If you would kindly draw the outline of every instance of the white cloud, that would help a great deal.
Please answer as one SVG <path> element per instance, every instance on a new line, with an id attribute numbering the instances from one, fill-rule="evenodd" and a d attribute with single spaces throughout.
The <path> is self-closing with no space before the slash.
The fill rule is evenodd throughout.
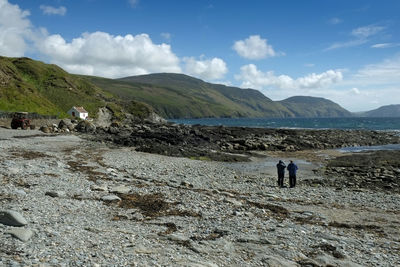
<path id="1" fill-rule="evenodd" d="M 329 21 L 329 24 L 335 25 L 339 24 L 343 22 L 342 19 L 335 17 L 333 19 L 332 17 Z"/>
<path id="2" fill-rule="evenodd" d="M 268 57 L 272 57 L 277 56 L 277 53 L 276 53 L 271 45 L 267 44 L 267 39 L 261 39 L 259 35 L 253 35 L 248 38 L 244 40 L 240 40 L 235 42 L 232 48 L 242 57 L 248 59 L 253 59 L 257 60 L 262 59 Z"/>
<path id="3" fill-rule="evenodd" d="M 350 93 L 357 95 L 360 95 L 361 93 L 359 89 L 357 88 L 352 88 L 350 91 Z"/>
<path id="4" fill-rule="evenodd" d="M 400 43 L 377 43 L 379 44 L 375 44 L 370 47 L 372 48 L 389 48 L 396 47 L 400 46 Z"/>
<path id="5" fill-rule="evenodd" d="M 133 6 L 133 8 L 137 6 L 139 2 L 139 0 L 128 0 L 128 4 L 129 3 L 132 8 Z"/>
<path id="6" fill-rule="evenodd" d="M 44 5 L 40 5 L 40 9 L 42 10 L 44 14 L 49 15 L 59 15 L 64 16 L 66 14 L 67 10 L 67 8 L 63 6 L 58 7 L 58 8 L 50 6 Z"/>
<path id="7" fill-rule="evenodd" d="M 80 37 L 68 42 L 60 35 L 51 35 L 46 37 L 43 41 L 38 44 L 41 53 L 49 57 L 53 63 L 57 64 L 71 72 L 92 75 L 96 75 L 113 78 L 134 75 L 145 74 L 155 72 L 181 72 L 179 65 L 179 59 L 171 50 L 170 46 L 166 44 L 154 44 L 147 34 L 141 34 L 134 36 L 129 34 L 125 36 L 114 36 L 104 32 L 96 32 L 92 33 L 85 33 Z"/>
<path id="8" fill-rule="evenodd" d="M 28 47 L 27 41 L 31 38 L 32 32 L 31 27 L 31 23 L 27 17 L 31 14 L 27 11 L 24 11 L 20 9 L 18 5 L 14 5 L 10 4 L 7 0 L 0 0 L 0 55 L 7 56 L 17 57 L 18 56 L 23 56 Z"/>
<path id="9" fill-rule="evenodd" d="M 221 58 L 204 59 L 202 55 L 198 61 L 193 57 L 187 57 L 183 59 L 185 66 L 185 73 L 207 80 L 212 80 L 221 79 L 227 73 L 228 69 L 225 62 Z"/>
<path id="10" fill-rule="evenodd" d="M 303 65 L 306 67 L 313 67 L 316 65 L 313 63 L 307 63 Z"/>
<path id="11" fill-rule="evenodd" d="M 371 40 L 367 39 L 377 34 L 386 29 L 386 28 L 382 26 L 368 25 L 369 26 L 365 26 L 357 28 L 352 30 L 351 35 L 354 39 L 342 42 L 337 42 L 324 49 L 324 51 L 334 50 L 335 49 L 352 47 L 359 46 L 366 43 L 370 41 Z"/>
<path id="12" fill-rule="evenodd" d="M 369 26 L 360 27 L 352 30 L 352 35 L 358 38 L 365 38 L 375 35 L 385 29 L 385 27 L 372 25 L 367 25 Z"/>
<path id="13" fill-rule="evenodd" d="M 387 59 L 379 63 L 366 65 L 357 72 L 354 76 L 352 82 L 356 83 L 360 83 L 370 85 L 377 84 L 381 85 L 388 84 L 398 85 L 400 82 L 400 54 L 391 58 Z"/>
<path id="14" fill-rule="evenodd" d="M 357 40 L 352 40 L 344 42 L 338 42 L 333 44 L 327 48 L 326 47 L 325 51 L 337 49 L 341 48 L 345 48 L 358 46 L 366 43 L 368 41 L 365 39 L 355 39 Z"/>
<path id="15" fill-rule="evenodd" d="M 282 75 L 276 76 L 273 71 L 263 72 L 258 70 L 254 64 L 250 64 L 241 67 L 241 73 L 235 76 L 236 80 L 242 81 L 241 87 L 249 88 L 262 89 L 274 87 L 282 89 L 303 89 L 320 88 L 325 87 L 334 83 L 340 82 L 343 78 L 342 72 L 338 70 L 329 70 L 325 72 L 318 74 L 313 73 L 306 76 L 294 79 L 287 75 Z"/>
<path id="16" fill-rule="evenodd" d="M 160 34 L 162 38 L 166 40 L 166 41 L 170 41 L 172 37 L 172 35 L 171 34 L 167 32 L 164 32 Z"/>

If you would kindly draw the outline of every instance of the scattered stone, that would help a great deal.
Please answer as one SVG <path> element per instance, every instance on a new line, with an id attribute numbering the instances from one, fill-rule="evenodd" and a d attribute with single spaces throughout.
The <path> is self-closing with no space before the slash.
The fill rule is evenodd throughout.
<path id="1" fill-rule="evenodd" d="M 101 200 L 105 202 L 116 202 L 121 201 L 121 198 L 117 197 L 119 196 L 113 195 L 108 195 L 101 197 Z"/>
<path id="2" fill-rule="evenodd" d="M 131 188 L 123 185 L 119 185 L 121 186 L 117 186 L 110 189 L 110 193 L 121 194 L 128 194 L 131 190 Z"/>
<path id="3" fill-rule="evenodd" d="M 0 211 L 0 223 L 11 226 L 23 226 L 28 224 L 27 220 L 19 213 L 16 211 L 10 210 L 6 210 L 4 211 Z"/>
<path id="4" fill-rule="evenodd" d="M 51 133 L 51 129 L 47 126 L 41 126 L 39 130 L 45 133 Z"/>
<path id="5" fill-rule="evenodd" d="M 44 194 L 46 195 L 54 198 L 62 197 L 65 197 L 66 195 L 67 194 L 63 191 L 48 191 Z"/>
<path id="6" fill-rule="evenodd" d="M 278 256 L 273 256 L 267 255 L 269 256 L 264 256 L 262 259 L 264 266 L 273 267 L 279 267 L 283 266 L 288 267 L 297 267 L 298 265 L 297 263 L 283 258 Z"/>
<path id="7" fill-rule="evenodd" d="M 10 234 L 16 238 L 24 242 L 26 242 L 32 237 L 34 233 L 32 230 L 23 228 L 13 228 L 11 229 L 6 231 L 5 233 Z"/>
<path id="8" fill-rule="evenodd" d="M 92 185 L 91 188 L 92 191 L 108 191 L 108 186 L 105 184 L 101 184 L 103 185 Z"/>

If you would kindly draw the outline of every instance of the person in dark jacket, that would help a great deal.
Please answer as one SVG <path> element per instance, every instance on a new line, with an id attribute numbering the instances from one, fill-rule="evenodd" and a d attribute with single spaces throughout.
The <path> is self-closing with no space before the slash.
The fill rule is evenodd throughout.
<path id="1" fill-rule="evenodd" d="M 297 165 L 291 160 L 288 166 L 287 165 L 287 169 L 289 173 L 289 180 L 290 188 L 291 188 L 295 187 L 296 183 L 296 173 L 298 169 Z"/>
<path id="2" fill-rule="evenodd" d="M 277 166 L 278 178 L 278 186 L 283 187 L 284 187 L 284 175 L 286 166 L 282 160 L 279 160 L 279 163 L 275 166 Z"/>

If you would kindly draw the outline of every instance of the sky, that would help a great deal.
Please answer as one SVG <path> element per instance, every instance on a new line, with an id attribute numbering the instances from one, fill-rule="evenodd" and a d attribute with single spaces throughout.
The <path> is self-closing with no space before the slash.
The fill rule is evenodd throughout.
<path id="1" fill-rule="evenodd" d="M 4 0 L 0 0 L 0 56 L 16 57 L 24 56 L 58 65 L 71 73 L 91 75 L 114 78 L 162 72 L 183 73 L 209 82 L 259 90 L 272 100 L 280 100 L 293 96 L 301 95 L 328 98 L 352 112 L 371 110 L 384 105 L 400 104 L 400 0 L 394 0 L 219 0 Z"/>

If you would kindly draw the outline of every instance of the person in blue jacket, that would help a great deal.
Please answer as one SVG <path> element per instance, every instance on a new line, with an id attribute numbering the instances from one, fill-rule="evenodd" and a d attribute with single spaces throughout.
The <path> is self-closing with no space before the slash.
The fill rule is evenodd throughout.
<path id="1" fill-rule="evenodd" d="M 286 166 L 282 160 L 279 160 L 279 163 L 275 166 L 277 166 L 278 178 L 278 186 L 280 187 L 284 187 L 284 175 Z"/>
<path id="2" fill-rule="evenodd" d="M 291 160 L 287 167 L 287 169 L 289 173 L 289 180 L 290 188 L 291 188 L 295 187 L 296 183 L 296 173 L 298 169 L 297 165 Z"/>

